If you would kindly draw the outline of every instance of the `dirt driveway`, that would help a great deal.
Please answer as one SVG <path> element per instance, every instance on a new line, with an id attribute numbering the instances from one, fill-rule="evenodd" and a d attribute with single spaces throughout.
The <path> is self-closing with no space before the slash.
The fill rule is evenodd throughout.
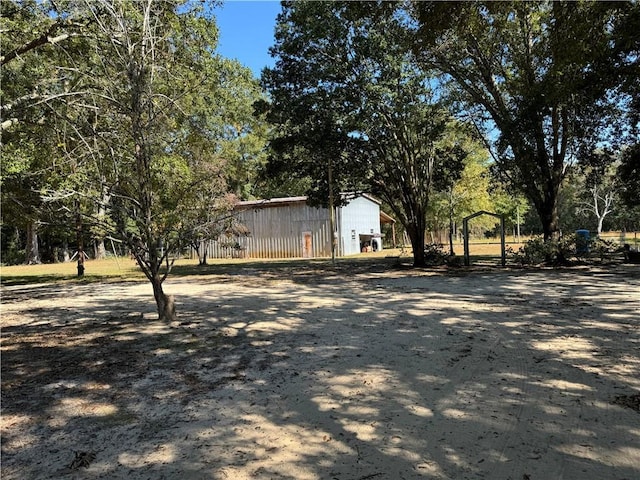
<path id="1" fill-rule="evenodd" d="M 283 270 L 240 267 L 234 273 L 169 279 L 165 291 L 177 296 L 181 325 L 165 325 L 154 320 L 150 286 L 144 283 L 39 285 L 2 287 L 2 479 L 331 479 L 344 480 L 449 479 L 574 480 L 640 478 L 640 271 L 636 265 L 605 270 L 428 272 L 386 269 L 320 269 Z"/>

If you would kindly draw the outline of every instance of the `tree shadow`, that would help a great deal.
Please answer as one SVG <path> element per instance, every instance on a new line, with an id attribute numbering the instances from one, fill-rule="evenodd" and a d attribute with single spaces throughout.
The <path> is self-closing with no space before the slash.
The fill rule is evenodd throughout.
<path id="1" fill-rule="evenodd" d="M 101 287 L 126 300 L 112 301 L 107 293 L 90 301 L 53 303 L 53 299 L 70 294 L 65 284 L 35 293 L 38 302 L 20 309 L 21 320 L 3 324 L 2 352 L 3 466 L 5 478 L 87 478 L 309 478 L 346 480 L 372 478 L 633 478 L 639 475 L 640 430 L 638 412 L 613 404 L 613 393 L 640 392 L 638 301 L 632 294 L 640 285 L 635 271 L 467 272 L 458 276 L 419 271 L 405 272 L 324 270 L 316 267 L 295 272 L 270 268 L 176 280 L 168 288 L 179 292 L 180 325 L 168 326 L 151 319 L 148 292 L 131 293 L 132 284 Z M 96 460 L 81 471 L 67 469 L 75 451 L 96 451 Z M 72 286 L 74 295 L 87 295 L 95 285 Z M 20 306 L 31 293 L 19 290 L 12 293 Z"/>

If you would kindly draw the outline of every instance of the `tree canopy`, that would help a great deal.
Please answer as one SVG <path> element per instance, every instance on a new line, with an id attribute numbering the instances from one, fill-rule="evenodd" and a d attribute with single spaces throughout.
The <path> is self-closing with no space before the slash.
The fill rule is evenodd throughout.
<path id="1" fill-rule="evenodd" d="M 201 3 L 178 0 L 159 2 L 130 2 L 122 0 L 98 0 L 89 2 L 58 2 L 50 8 L 39 2 L 17 2 L 6 5 L 14 14 L 12 27 L 26 32 L 31 24 L 43 26 L 31 33 L 37 40 L 30 49 L 23 46 L 31 43 L 19 36 L 3 61 L 3 100 L 9 96 L 20 99 L 32 91 L 32 102 L 25 102 L 19 118 L 3 132 L 3 154 L 8 156 L 13 169 L 7 177 L 3 166 L 3 182 L 12 174 L 16 184 L 23 178 L 33 180 L 26 190 L 39 200 L 32 203 L 46 203 L 69 211 L 79 233 L 88 225 L 96 236 L 112 236 L 126 243 L 153 287 L 160 318 L 173 319 L 174 313 L 170 299 L 161 288 L 176 255 L 196 239 L 214 236 L 224 230 L 235 196 L 228 194 L 228 174 L 257 159 L 262 148 L 251 105 L 261 96 L 259 87 L 246 67 L 216 55 L 217 28 L 209 7 Z M 78 18 L 84 19 L 76 34 L 51 42 L 51 32 L 75 23 Z M 36 141 L 38 131 L 28 129 L 42 123 L 45 142 Z M 17 85 L 5 90 L 5 78 L 14 77 Z M 41 163 L 42 178 L 33 175 L 36 160 Z M 244 171 L 239 182 L 252 181 Z M 78 247 L 82 248 L 82 235 L 78 235 Z"/>
<path id="2" fill-rule="evenodd" d="M 415 265 L 424 265 L 424 239 L 428 201 L 439 177 L 460 175 L 466 153 L 454 131 L 462 131 L 431 87 L 431 71 L 423 69 L 406 45 L 406 30 L 394 4 L 387 3 L 315 2 L 285 2 L 277 21 L 276 43 L 272 50 L 277 59 L 276 66 L 263 74 L 263 82 L 269 93 L 268 119 L 277 126 L 278 135 L 271 141 L 274 153 L 269 164 L 274 171 L 282 170 L 307 175 L 314 181 L 308 193 L 327 204 L 330 176 L 335 190 L 348 191 L 366 190 L 383 198 L 409 234 L 413 248 Z"/>
<path id="3" fill-rule="evenodd" d="M 618 126 L 619 110 L 630 102 L 619 87 L 638 78 L 638 35 L 630 33 L 633 25 L 638 25 L 639 6 L 633 2 L 414 2 L 412 11 L 415 22 L 415 37 L 412 48 L 424 63 L 441 72 L 469 116 L 476 119 L 479 128 L 484 128 L 489 120 L 499 131 L 495 144 L 495 167 L 502 178 L 522 191 L 534 205 L 541 220 L 545 238 L 558 236 L 558 197 L 569 168 L 582 154 L 590 152 Z"/>

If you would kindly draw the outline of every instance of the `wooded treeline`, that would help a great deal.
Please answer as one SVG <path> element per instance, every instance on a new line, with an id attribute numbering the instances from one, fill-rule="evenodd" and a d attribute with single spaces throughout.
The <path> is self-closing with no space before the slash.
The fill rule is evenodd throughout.
<path id="1" fill-rule="evenodd" d="M 519 223 L 522 233 L 541 233 L 548 241 L 576 228 L 638 230 L 640 222 L 639 98 L 640 6 L 634 2 L 282 2 L 271 53 L 276 58 L 275 68 L 265 69 L 259 82 L 246 67 L 217 54 L 216 3 L 185 0 L 132 2 L 124 0 L 6 0 L 1 3 L 2 263 L 32 263 L 104 256 L 108 247 L 134 256 L 153 285 L 160 315 L 167 315 L 162 283 L 177 252 L 235 228 L 231 211 L 236 200 L 307 194 L 317 204 L 328 205 L 333 192 L 370 192 L 384 200 L 383 208 L 399 220 L 412 242 L 415 265 L 421 265 L 429 232 L 456 231 L 463 217 L 481 209 L 505 214 L 508 229 Z"/>
<path id="2" fill-rule="evenodd" d="M 639 6 L 634 2 L 320 2 L 283 2 L 272 51 L 278 62 L 261 76 L 270 98 L 264 109 L 271 124 L 276 126 L 268 169 L 273 176 L 312 179 L 308 187 L 321 199 L 327 199 L 329 190 L 365 190 L 382 197 L 410 236 L 416 265 L 421 265 L 425 228 L 454 230 L 462 217 L 480 209 L 504 213 L 511 224 L 528 209 L 526 232 L 541 232 L 546 240 L 557 240 L 562 232 L 576 227 L 634 229 L 638 222 L 638 164 Z"/>

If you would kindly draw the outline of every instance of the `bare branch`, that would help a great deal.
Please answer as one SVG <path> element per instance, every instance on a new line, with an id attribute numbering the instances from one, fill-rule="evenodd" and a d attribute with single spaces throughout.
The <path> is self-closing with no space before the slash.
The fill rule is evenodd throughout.
<path id="1" fill-rule="evenodd" d="M 22 55 L 45 45 L 55 45 L 68 39 L 79 35 L 74 29 L 80 30 L 87 27 L 91 21 L 84 23 L 61 18 L 49 26 L 46 31 L 30 41 L 13 49 L 5 55 L 0 56 L 0 67 L 16 59 Z M 61 34 L 55 35 L 62 28 L 69 30 Z"/>

